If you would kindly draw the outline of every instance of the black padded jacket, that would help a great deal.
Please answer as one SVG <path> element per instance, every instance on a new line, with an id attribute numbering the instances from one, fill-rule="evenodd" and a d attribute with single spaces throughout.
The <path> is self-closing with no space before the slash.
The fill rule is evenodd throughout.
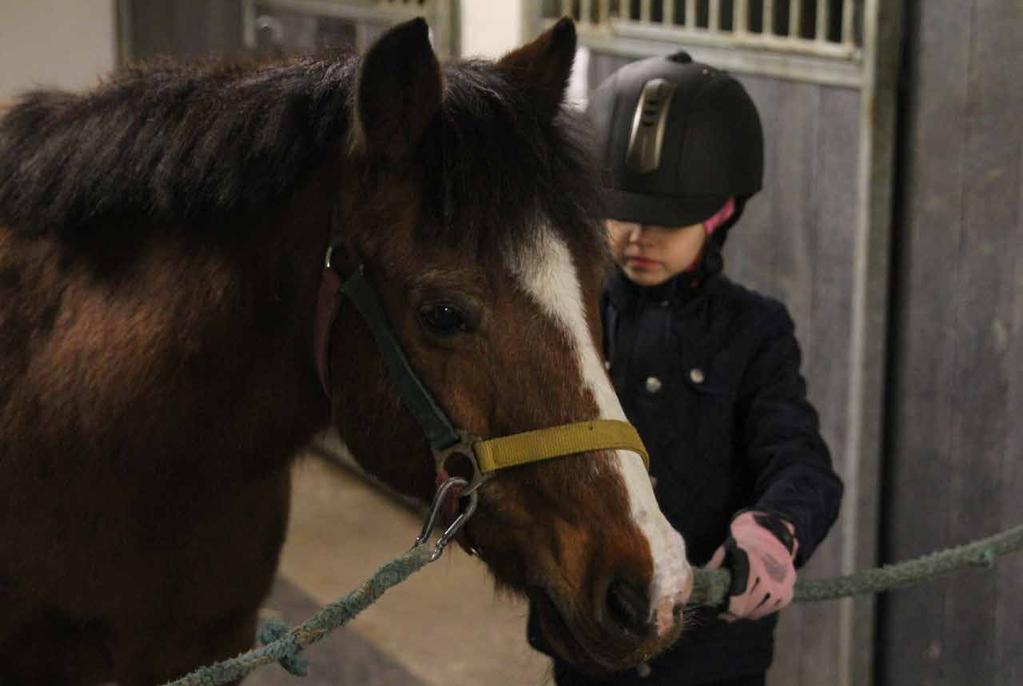
<path id="1" fill-rule="evenodd" d="M 807 399 L 805 382 L 800 372 L 801 356 L 790 314 L 781 303 L 744 288 L 718 274 L 696 287 L 685 274 L 655 288 L 638 287 L 616 270 L 608 281 L 602 302 L 605 352 L 613 382 L 628 418 L 636 426 L 649 451 L 657 501 L 669 521 L 684 537 L 690 563 L 703 566 L 727 536 L 731 519 L 740 509 L 753 508 L 775 512 L 794 524 L 799 546 L 797 567 L 806 562 L 836 519 L 843 490 L 819 430 L 818 415 Z M 675 647 L 650 662 L 649 669 L 616 674 L 607 682 L 593 681 L 556 659 L 555 672 L 559 685 L 601 683 L 694 685 L 766 671 L 772 659 L 776 614 L 758 621 L 722 622 L 711 610 L 699 610 Z M 548 653 L 532 614 L 527 637 L 533 646 Z"/>

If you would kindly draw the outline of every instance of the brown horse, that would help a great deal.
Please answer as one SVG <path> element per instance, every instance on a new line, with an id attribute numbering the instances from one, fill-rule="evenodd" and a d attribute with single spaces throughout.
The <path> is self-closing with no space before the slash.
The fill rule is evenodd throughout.
<path id="1" fill-rule="evenodd" d="M 484 438 L 595 418 L 624 418 L 599 359 L 597 297 L 606 264 L 592 181 L 559 107 L 574 54 L 575 31 L 568 21 L 497 62 L 437 63 L 421 20 L 392 29 L 362 58 L 342 56 L 267 64 L 159 63 L 128 69 L 86 95 L 39 91 L 26 96 L 0 121 L 0 682 L 15 684 L 153 684 L 250 647 L 258 609 L 274 574 L 289 512 L 289 473 L 295 454 L 332 420 L 362 466 L 401 492 L 429 501 L 437 479 L 427 440 L 397 396 L 364 320 L 343 302 L 329 330 L 329 401 L 317 373 L 314 337 L 324 252 L 333 237 L 361 261 L 414 368 L 456 425 Z M 514 468 L 487 482 L 467 532 L 499 582 L 536 600 L 549 641 L 569 659 L 595 669 L 623 668 L 659 650 L 675 637 L 691 577 L 682 541 L 660 514 L 638 455 L 610 450 Z"/>

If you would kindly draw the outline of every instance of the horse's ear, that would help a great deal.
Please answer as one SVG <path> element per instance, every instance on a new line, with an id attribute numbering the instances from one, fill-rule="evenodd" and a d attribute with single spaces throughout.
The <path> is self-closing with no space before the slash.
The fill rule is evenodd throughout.
<path id="1" fill-rule="evenodd" d="M 367 53 L 361 67 L 355 92 L 354 117 L 351 139 L 353 149 L 368 156 L 401 159 L 411 153 L 440 108 L 443 88 L 439 64 L 430 44 L 427 23 L 420 17 L 394 27 L 379 38 Z"/>
<path id="2" fill-rule="evenodd" d="M 531 99 L 539 110 L 540 115 L 548 119 L 553 118 L 560 108 L 571 73 L 576 49 L 576 35 L 574 22 L 566 16 L 532 42 L 509 53 L 499 60 L 498 64 L 508 75 L 511 80 L 528 91 Z"/>

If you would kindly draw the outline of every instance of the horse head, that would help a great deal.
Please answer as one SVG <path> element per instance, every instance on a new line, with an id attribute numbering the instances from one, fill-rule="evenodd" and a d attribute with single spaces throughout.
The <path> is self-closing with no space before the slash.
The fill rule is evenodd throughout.
<path id="1" fill-rule="evenodd" d="M 251 645 L 259 605 L 271 584 L 287 521 L 290 467 L 297 452 L 330 418 L 365 469 L 406 494 L 429 501 L 439 477 L 461 473 L 458 459 L 437 458 L 451 442 L 427 439 L 378 346 L 378 329 L 346 298 L 318 318 L 318 284 L 336 272 L 369 285 L 404 358 L 449 423 L 474 451 L 488 441 L 568 425 L 629 427 L 601 362 L 597 303 L 607 262 L 593 179 L 560 108 L 576 44 L 570 21 L 496 62 L 437 63 L 423 22 L 416 20 L 386 33 L 363 59 L 335 54 L 270 62 L 164 61 L 125 67 L 88 93 L 29 92 L 0 121 L 0 601 L 10 621 L 0 622 L 0 681 L 7 683 L 160 683 L 204 662 L 228 657 Z M 501 584 L 532 598 L 551 647 L 575 663 L 603 670 L 628 666 L 661 649 L 675 637 L 691 580 L 683 541 L 659 512 L 640 454 L 603 442 L 573 443 L 565 457 L 506 468 L 465 486 L 478 505 L 464 533 Z M 332 265 L 321 274 L 315 267 L 326 254 Z M 319 385 L 329 382 L 330 414 Z M 168 619 L 167 607 L 188 608 Z"/>
<path id="2" fill-rule="evenodd" d="M 589 420 L 626 419 L 601 361 L 598 303 L 607 261 L 591 175 L 560 107 L 575 52 L 574 26 L 565 19 L 535 41 L 494 62 L 469 61 L 440 66 L 430 46 L 424 22 L 401 25 L 383 36 L 361 63 L 353 100 L 348 159 L 335 211 L 337 249 L 364 271 L 411 366 L 456 428 L 485 439 Z M 660 513 L 641 456 L 626 450 L 595 450 L 502 471 L 478 487 L 479 507 L 467 526 L 467 538 L 501 585 L 527 595 L 536 605 L 547 641 L 571 662 L 601 670 L 623 668 L 659 651 L 676 637 L 692 578 L 683 541 Z M 425 435 L 398 396 L 368 325 L 352 305 L 341 302 L 332 326 L 327 361 L 333 421 L 354 457 L 366 470 L 399 491 L 429 503 L 439 476 Z"/>

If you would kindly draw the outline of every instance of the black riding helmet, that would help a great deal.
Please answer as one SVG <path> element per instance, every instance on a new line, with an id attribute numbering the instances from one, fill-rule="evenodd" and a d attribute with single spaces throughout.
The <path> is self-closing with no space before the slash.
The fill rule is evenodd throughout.
<path id="1" fill-rule="evenodd" d="M 586 112 L 597 132 L 593 139 L 595 158 L 601 166 L 605 197 L 605 216 L 612 219 L 671 227 L 687 226 L 703 221 L 719 211 L 730 196 L 737 200 L 737 211 L 729 225 L 736 221 L 746 199 L 761 189 L 763 172 L 763 135 L 757 109 L 742 85 L 726 72 L 695 62 L 682 50 L 667 57 L 656 57 L 628 64 L 606 79 L 591 95 Z"/>

